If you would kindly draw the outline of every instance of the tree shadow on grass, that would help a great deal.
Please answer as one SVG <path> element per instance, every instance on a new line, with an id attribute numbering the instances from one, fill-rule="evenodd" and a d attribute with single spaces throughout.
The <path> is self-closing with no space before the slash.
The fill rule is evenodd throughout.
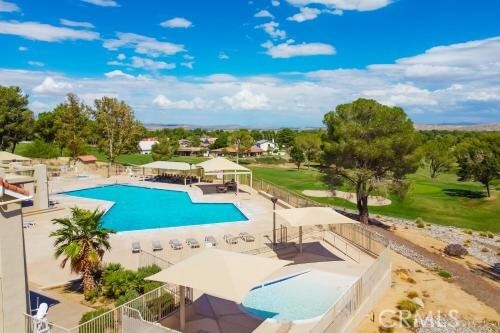
<path id="1" fill-rule="evenodd" d="M 460 197 L 472 199 L 478 199 L 486 197 L 486 196 L 483 192 L 479 191 L 466 190 L 462 189 L 444 189 L 443 191 L 446 195 L 454 197 Z"/>

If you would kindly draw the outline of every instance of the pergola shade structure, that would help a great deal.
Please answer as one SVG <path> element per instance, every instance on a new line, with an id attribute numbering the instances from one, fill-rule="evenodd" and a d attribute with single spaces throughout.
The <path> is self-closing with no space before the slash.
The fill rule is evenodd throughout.
<path id="1" fill-rule="evenodd" d="M 293 227 L 299 227 L 299 245 L 300 253 L 302 253 L 302 226 L 326 225 L 360 223 L 337 212 L 333 208 L 327 207 L 305 207 L 303 208 L 296 208 L 275 210 L 276 215 L 283 219 L 288 224 Z"/>
<path id="2" fill-rule="evenodd" d="M 0 163 L 17 162 L 31 161 L 31 159 L 5 151 L 0 151 Z"/>
<path id="3" fill-rule="evenodd" d="M 289 261 L 214 249 L 204 249 L 203 251 L 188 258 L 183 261 L 147 278 L 149 280 L 176 284 L 180 286 L 181 302 L 180 314 L 181 318 L 181 330 L 184 330 L 185 320 L 185 312 L 183 299 L 185 294 L 185 287 L 196 289 L 213 296 L 240 303 L 250 290 L 261 283 L 273 273 L 290 263 Z"/>
<path id="4" fill-rule="evenodd" d="M 199 175 L 199 169 L 194 165 L 188 163 L 182 162 L 160 161 L 156 161 L 154 162 L 148 163 L 140 166 L 143 170 L 148 169 L 155 169 L 159 171 L 172 172 L 178 173 L 183 175 L 185 181 L 189 174 L 194 174 Z"/>
<path id="5" fill-rule="evenodd" d="M 239 182 L 237 180 L 239 175 L 250 175 L 250 186 L 252 186 L 252 171 L 244 166 L 240 165 L 222 157 L 217 157 L 197 164 L 196 166 L 203 169 L 204 175 L 209 175 L 213 176 L 229 174 L 234 175 L 237 183 Z"/>

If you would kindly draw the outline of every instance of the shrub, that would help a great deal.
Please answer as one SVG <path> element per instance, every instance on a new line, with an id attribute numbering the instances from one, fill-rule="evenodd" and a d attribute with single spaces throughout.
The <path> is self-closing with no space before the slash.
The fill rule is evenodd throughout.
<path id="1" fill-rule="evenodd" d="M 157 298 L 151 300 L 146 303 L 146 305 L 151 314 L 156 314 L 160 315 L 166 311 L 167 310 L 172 309 L 175 304 L 174 298 L 172 294 L 168 293 L 166 293 L 161 296 Z M 155 318 L 158 319 L 160 318 Z"/>
<path id="2" fill-rule="evenodd" d="M 423 220 L 419 217 L 415 220 L 415 222 L 417 227 L 420 228 L 424 228 L 425 226 L 425 224 Z"/>
<path id="3" fill-rule="evenodd" d="M 398 181 L 393 181 L 389 186 L 389 191 L 394 194 L 403 201 L 405 199 L 412 185 L 412 182 L 407 180 L 396 180 Z"/>
<path id="4" fill-rule="evenodd" d="M 410 316 L 406 318 L 402 318 L 404 319 L 402 321 L 404 325 L 410 328 L 413 328 L 414 326 L 414 316 Z"/>
<path id="5" fill-rule="evenodd" d="M 489 249 L 485 247 L 484 246 L 481 250 L 481 252 L 485 253 L 489 252 Z"/>
<path id="6" fill-rule="evenodd" d="M 479 234 L 480 237 L 487 237 L 487 233 L 483 231 L 482 230 Z"/>
<path id="7" fill-rule="evenodd" d="M 473 231 L 470 229 L 465 229 L 462 231 L 466 234 L 471 235 L 473 234 Z"/>
<path id="8" fill-rule="evenodd" d="M 438 275 L 446 279 L 448 279 L 452 277 L 452 274 L 449 272 L 445 270 L 441 269 L 438 270 Z"/>
<path id="9" fill-rule="evenodd" d="M 117 299 L 122 296 L 126 294 L 130 290 L 137 290 L 137 285 L 138 285 L 136 273 L 130 270 L 126 270 L 119 264 L 109 264 L 104 270 L 102 274 L 102 283 L 103 291 L 104 295 L 113 299 Z"/>
<path id="10" fill-rule="evenodd" d="M 407 293 L 407 297 L 410 299 L 412 299 L 416 297 L 418 297 L 419 293 L 418 295 L 418 292 L 414 291 L 408 291 Z"/>
<path id="11" fill-rule="evenodd" d="M 94 288 L 94 289 L 87 291 L 84 294 L 84 299 L 89 302 L 94 303 L 99 296 L 100 296 L 100 292 L 99 288 Z"/>
<path id="12" fill-rule="evenodd" d="M 125 294 L 119 297 L 118 298 L 115 303 L 115 306 L 119 306 L 132 300 L 135 299 L 141 295 L 134 289 L 131 290 L 128 290 Z"/>
<path id="13" fill-rule="evenodd" d="M 392 327 L 379 326 L 378 329 L 379 333 L 392 333 L 396 330 L 394 329 L 396 328 Z"/>
<path id="14" fill-rule="evenodd" d="M 108 331 L 108 328 L 113 328 L 114 324 L 113 320 L 100 320 L 92 324 L 92 333 L 104 333 Z M 100 309 L 94 310 L 83 314 L 79 322 L 80 325 L 93 319 L 100 316 L 109 311 L 108 309 Z M 86 333 L 89 329 L 89 327 L 84 326 L 79 328 L 80 333 Z"/>
<path id="15" fill-rule="evenodd" d="M 493 239 L 494 238 L 494 234 L 492 232 L 488 231 L 489 232 L 486 232 L 487 237 Z"/>
<path id="16" fill-rule="evenodd" d="M 397 307 L 400 310 L 404 310 L 408 311 L 413 314 L 420 308 L 420 306 L 412 301 L 412 300 L 405 298 L 407 299 L 403 299 L 398 302 Z"/>
<path id="17" fill-rule="evenodd" d="M 146 293 L 155 289 L 156 289 L 162 285 L 162 283 L 161 282 L 145 280 L 145 278 L 161 271 L 160 267 L 156 265 L 150 265 L 152 266 L 143 267 L 139 268 L 137 272 L 137 278 L 138 284 L 137 288 L 139 293 Z"/>
<path id="18" fill-rule="evenodd" d="M 23 152 L 23 156 L 34 158 L 45 158 L 43 159 L 57 158 L 59 155 L 59 151 L 58 147 L 54 144 L 45 142 L 41 140 L 37 139 L 31 143 L 26 146 Z"/>

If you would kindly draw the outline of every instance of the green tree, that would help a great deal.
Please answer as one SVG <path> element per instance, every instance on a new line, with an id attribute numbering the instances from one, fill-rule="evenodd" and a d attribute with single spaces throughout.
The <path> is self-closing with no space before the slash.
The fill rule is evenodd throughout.
<path id="1" fill-rule="evenodd" d="M 384 179 L 391 179 L 401 180 L 405 174 L 413 172 L 418 168 L 420 158 L 417 149 L 420 144 L 420 136 L 414 129 L 412 122 L 400 107 L 391 107 L 380 104 L 374 100 L 364 99 L 359 99 L 351 103 L 338 105 L 335 110 L 325 114 L 324 123 L 327 127 L 323 145 L 323 157 L 327 165 L 332 165 L 338 173 L 355 187 L 360 222 L 369 223 L 368 198 L 369 194 L 374 190 L 378 182 Z"/>
<path id="2" fill-rule="evenodd" d="M 109 229 L 103 228 L 101 220 L 104 212 L 99 210 L 91 211 L 75 207 L 71 211 L 71 218 L 59 218 L 53 219 L 53 224 L 58 228 L 49 235 L 54 238 L 55 258 L 63 257 L 60 267 L 65 267 L 69 260 L 72 272 L 82 275 L 83 292 L 87 292 L 95 288 L 94 271 L 100 266 L 104 253 L 110 249 L 109 236 L 115 232 Z"/>
<path id="3" fill-rule="evenodd" d="M 490 197 L 490 186 L 492 181 L 500 178 L 500 134 L 496 133 L 486 134 L 477 137 L 472 137 L 462 142 L 457 148 L 457 160 L 459 167 L 457 174 L 460 181 L 471 180 L 480 182 L 485 185 L 488 197 Z"/>
<path id="4" fill-rule="evenodd" d="M 317 156 L 321 148 L 321 138 L 318 132 L 304 132 L 299 134 L 294 138 L 295 145 L 302 149 L 306 158 L 306 162 L 308 167 L 310 166 L 310 162 L 314 160 Z"/>
<path id="5" fill-rule="evenodd" d="M 54 142 L 56 137 L 57 129 L 55 123 L 55 112 L 43 112 L 38 114 L 34 127 L 34 134 L 39 138 L 45 142 L 50 143 Z"/>
<path id="6" fill-rule="evenodd" d="M 32 133 L 34 120 L 33 112 L 28 109 L 28 95 L 25 95 L 19 87 L 13 86 L 6 87 L 0 85 L 0 150 L 5 150 L 9 148 L 14 152 L 17 144 L 21 141 L 29 138 Z"/>
<path id="7" fill-rule="evenodd" d="M 89 114 L 88 107 L 80 101 L 76 95 L 72 94 L 67 94 L 67 101 L 58 105 L 54 110 L 55 116 L 56 136 L 56 140 L 60 147 L 61 151 L 65 148 L 67 149 L 72 160 L 86 151 L 86 137 L 88 134 L 88 130 Z"/>
<path id="8" fill-rule="evenodd" d="M 301 148 L 297 146 L 293 146 L 290 151 L 290 156 L 293 162 L 297 167 L 297 170 L 301 170 L 300 169 L 301 164 L 306 160 L 304 152 Z"/>
<path id="9" fill-rule="evenodd" d="M 228 146 L 228 133 L 224 131 L 222 131 L 217 134 L 217 138 L 213 144 L 208 148 L 212 149 L 216 149 L 223 148 Z"/>
<path id="10" fill-rule="evenodd" d="M 176 151 L 178 147 L 178 143 L 179 142 L 170 140 L 167 138 L 160 138 L 159 142 L 153 145 L 152 148 L 151 152 L 153 160 L 158 161 L 167 161 L 171 159 Z"/>
<path id="11" fill-rule="evenodd" d="M 143 127 L 137 119 L 136 121 L 132 108 L 123 101 L 118 101 L 118 99 L 104 96 L 100 99 L 95 99 L 95 108 L 90 112 L 95 120 L 95 127 L 98 134 L 98 146 L 105 154 L 108 160 L 108 178 L 110 175 L 111 164 L 114 163 L 117 156 L 125 152 L 130 151 L 136 148 L 141 136 Z"/>
<path id="12" fill-rule="evenodd" d="M 239 163 L 239 156 L 241 151 L 244 151 L 251 147 L 254 142 L 253 138 L 248 130 L 244 129 L 239 129 L 241 130 L 234 131 L 229 134 L 228 141 L 232 144 L 236 146 L 237 154 L 237 158 L 236 162 Z"/>
<path id="13" fill-rule="evenodd" d="M 296 134 L 297 133 L 289 128 L 284 128 L 280 130 L 279 130 L 276 135 L 276 142 L 282 147 L 291 147 L 294 143 L 294 139 Z"/>
<path id="14" fill-rule="evenodd" d="M 449 171 L 455 160 L 454 151 L 452 150 L 454 141 L 453 137 L 449 135 L 443 136 L 437 136 L 432 139 L 427 141 L 422 147 L 424 155 L 425 160 L 429 168 L 430 176 L 431 178 L 435 178 L 438 174 L 442 172 Z"/>

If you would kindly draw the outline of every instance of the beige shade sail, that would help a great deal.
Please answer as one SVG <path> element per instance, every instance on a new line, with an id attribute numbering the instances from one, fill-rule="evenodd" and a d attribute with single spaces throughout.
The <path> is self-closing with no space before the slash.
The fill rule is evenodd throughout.
<path id="1" fill-rule="evenodd" d="M 254 287 L 261 283 L 273 273 L 292 261 L 288 261 L 215 249 L 204 249 L 199 253 L 194 255 L 183 261 L 147 278 L 149 280 L 157 281 L 167 283 L 171 283 L 196 289 L 213 296 L 240 303 L 248 292 Z"/>
<path id="2" fill-rule="evenodd" d="M 188 163 L 182 162 L 160 161 L 156 161 L 154 162 L 148 163 L 140 166 L 143 168 L 153 169 L 183 171 L 187 171 L 196 169 L 196 167 L 192 166 Z"/>
<path id="3" fill-rule="evenodd" d="M 5 151 L 0 151 L 0 162 L 5 162 L 24 161 L 31 161 L 31 159 Z"/>
<path id="4" fill-rule="evenodd" d="M 291 226 L 297 227 L 302 226 L 307 226 L 352 223 L 360 223 L 337 212 L 333 208 L 325 207 L 305 207 L 303 208 L 296 208 L 275 210 L 276 215 L 277 215 L 283 219 Z"/>
<path id="5" fill-rule="evenodd" d="M 217 157 L 197 164 L 196 166 L 204 169 L 205 174 L 230 172 L 233 173 L 251 173 L 251 170 L 247 168 L 222 157 Z"/>

